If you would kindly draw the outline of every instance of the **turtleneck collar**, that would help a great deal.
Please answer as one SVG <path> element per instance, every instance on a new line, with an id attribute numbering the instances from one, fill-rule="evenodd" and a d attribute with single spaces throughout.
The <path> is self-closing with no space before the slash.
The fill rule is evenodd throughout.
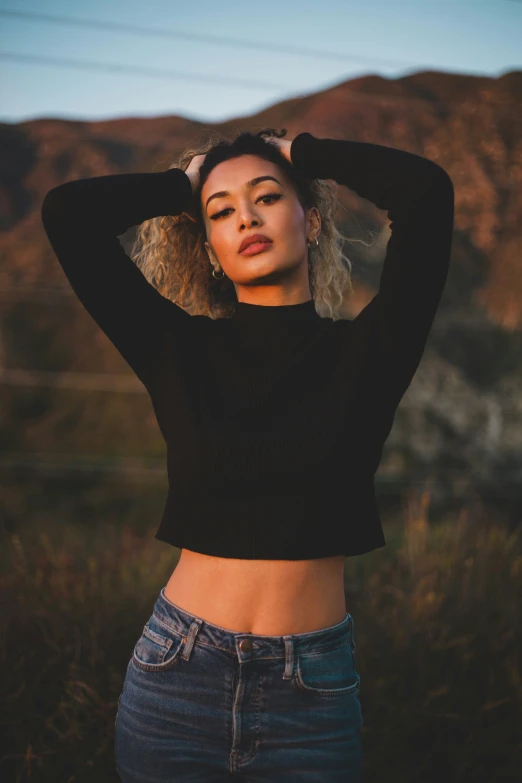
<path id="1" fill-rule="evenodd" d="M 313 320 L 321 318 L 315 308 L 315 304 L 313 298 L 304 302 L 286 305 L 261 305 L 237 301 L 233 320 L 243 323 L 269 323 L 302 320 Z"/>

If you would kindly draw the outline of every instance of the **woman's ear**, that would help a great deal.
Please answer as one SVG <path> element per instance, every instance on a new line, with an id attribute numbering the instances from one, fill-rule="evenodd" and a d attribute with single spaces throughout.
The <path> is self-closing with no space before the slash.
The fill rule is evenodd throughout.
<path id="1" fill-rule="evenodd" d="M 315 207 L 313 207 L 308 210 L 307 217 L 307 235 L 318 239 L 321 232 L 321 216 L 319 210 Z"/>
<path id="2" fill-rule="evenodd" d="M 208 242 L 205 242 L 204 245 L 209 258 L 209 260 L 211 264 L 216 271 L 220 271 L 221 269 L 220 265 L 215 256 Z"/>
<path id="3" fill-rule="evenodd" d="M 208 255 L 211 262 L 212 263 L 216 263 L 216 259 L 214 254 L 210 247 L 209 243 L 205 241 L 204 245 Z"/>

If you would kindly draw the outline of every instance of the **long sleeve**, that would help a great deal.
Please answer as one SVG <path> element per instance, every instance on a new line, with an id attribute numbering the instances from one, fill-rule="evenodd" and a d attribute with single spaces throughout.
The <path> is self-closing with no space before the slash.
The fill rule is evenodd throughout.
<path id="1" fill-rule="evenodd" d="M 129 228 L 155 216 L 178 215 L 188 207 L 192 192 L 191 182 L 182 169 L 170 169 L 162 172 L 119 174 L 73 180 L 52 188 L 46 195 L 41 206 L 41 219 L 49 241 L 72 288 L 85 308 L 145 385 L 167 324 L 187 322 L 191 317 L 185 310 L 161 295 L 126 253 L 117 237 Z"/>
<path id="2" fill-rule="evenodd" d="M 291 147 L 292 164 L 309 177 L 333 180 L 348 187 L 383 210 L 387 210 L 391 230 L 381 274 L 378 292 L 351 323 L 351 334 L 366 340 L 369 348 L 375 347 L 388 372 L 386 377 L 397 382 L 401 394 L 407 387 L 420 361 L 446 282 L 450 261 L 454 216 L 454 185 L 445 170 L 433 161 L 406 151 L 371 143 L 348 140 L 318 139 L 305 132 L 294 138 Z"/>

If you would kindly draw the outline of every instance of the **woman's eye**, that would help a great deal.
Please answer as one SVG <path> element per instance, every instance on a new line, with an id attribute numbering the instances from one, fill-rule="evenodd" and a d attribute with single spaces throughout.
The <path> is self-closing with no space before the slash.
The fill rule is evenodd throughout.
<path id="1" fill-rule="evenodd" d="M 279 193 L 269 193 L 261 196 L 255 201 L 257 202 L 266 199 L 273 199 L 278 200 L 283 196 Z M 232 208 L 226 208 L 215 214 L 209 217 L 214 220 L 224 216 L 227 211 Z"/>

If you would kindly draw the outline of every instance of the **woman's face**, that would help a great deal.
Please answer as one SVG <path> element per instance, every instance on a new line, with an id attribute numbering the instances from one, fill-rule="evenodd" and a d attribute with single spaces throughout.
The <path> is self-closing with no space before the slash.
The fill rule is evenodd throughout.
<path id="1" fill-rule="evenodd" d="M 315 206 L 305 213 L 290 182 L 281 168 L 270 161 L 248 154 L 222 162 L 211 171 L 201 190 L 201 208 L 206 230 L 207 241 L 205 245 L 211 262 L 215 268 L 221 268 L 234 283 L 237 289 L 242 286 L 290 286 L 295 290 L 296 285 L 308 284 L 308 242 L 320 232 L 320 215 Z M 244 238 L 258 233 L 265 235 L 272 241 L 262 251 L 252 255 L 241 254 L 239 248 Z"/>

